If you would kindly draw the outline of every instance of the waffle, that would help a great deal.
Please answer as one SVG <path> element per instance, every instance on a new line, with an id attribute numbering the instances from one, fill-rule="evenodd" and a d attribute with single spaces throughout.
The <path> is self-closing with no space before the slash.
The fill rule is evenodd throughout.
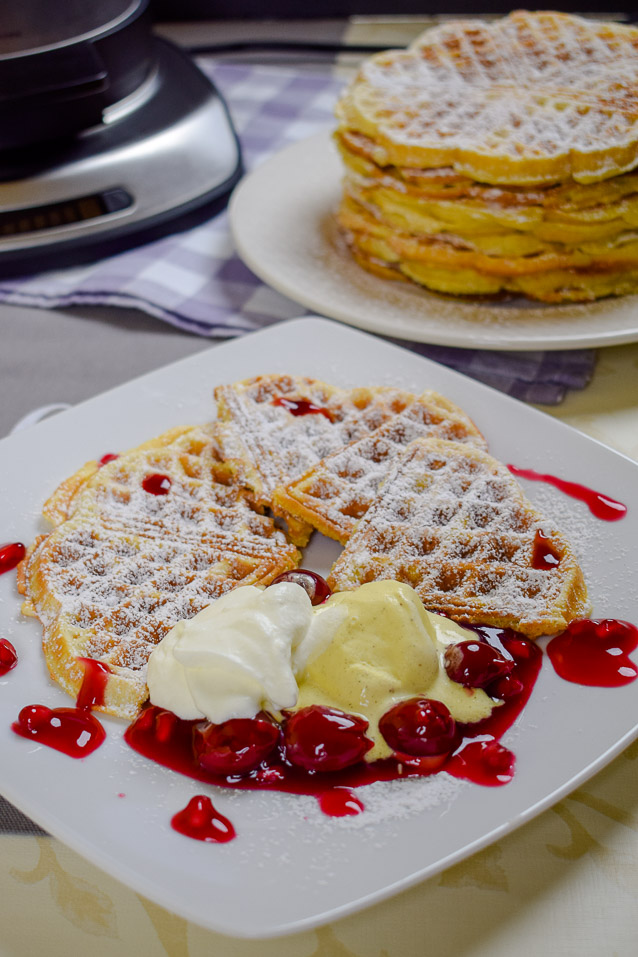
<path id="1" fill-rule="evenodd" d="M 393 462 L 406 446 L 418 437 L 428 437 L 470 443 L 486 450 L 486 443 L 478 429 L 461 409 L 430 389 L 369 435 L 329 455 L 298 479 L 275 491 L 274 499 L 287 512 L 307 522 L 322 533 L 343 543 L 347 542 L 358 520 L 363 516 L 374 501 L 377 491 Z"/>
<path id="2" fill-rule="evenodd" d="M 298 546 L 306 543 L 312 530 L 309 524 L 290 515 L 273 500 L 275 489 L 299 477 L 328 455 L 355 440 L 367 435 L 403 409 L 414 397 L 411 393 L 395 388 L 369 388 L 341 389 L 313 379 L 283 375 L 263 375 L 234 384 L 218 387 L 214 392 L 218 410 L 217 435 L 223 456 L 238 480 L 250 490 L 257 506 L 270 508 L 287 521 L 290 537 Z M 284 404 L 309 403 L 320 411 L 309 414 L 294 414 Z"/>
<path id="3" fill-rule="evenodd" d="M 462 235 L 445 231 L 431 235 L 399 229 L 389 224 L 397 218 L 391 214 L 380 219 L 367 208 L 346 197 L 342 203 L 337 218 L 354 259 L 366 270 L 384 278 L 413 282 L 439 293 L 473 296 L 513 293 L 543 302 L 552 303 L 591 301 L 606 296 L 638 293 L 638 239 L 633 229 L 607 240 L 588 241 L 573 245 L 542 241 L 529 232 Z"/>
<path id="4" fill-rule="evenodd" d="M 344 195 L 336 217 L 354 257 L 368 270 L 387 277 L 413 281 L 439 292 L 470 295 L 515 292 L 544 301 L 588 300 L 604 295 L 625 293 L 638 290 L 638 175 L 628 174 L 589 187 L 572 183 L 542 188 L 487 187 L 440 170 L 438 176 L 424 176 L 425 172 L 377 168 L 363 152 L 360 136 L 354 152 L 342 142 L 341 152 L 346 164 Z"/>
<path id="5" fill-rule="evenodd" d="M 638 292 L 638 29 L 561 14 L 517 12 L 488 24 L 479 20 L 451 21 L 425 32 L 406 50 L 388 51 L 368 59 L 338 102 L 335 140 L 345 167 L 343 196 L 336 219 L 356 263 L 379 277 L 412 282 L 438 293 L 469 296 L 517 295 L 549 303 L 576 302 Z"/>
<path id="6" fill-rule="evenodd" d="M 480 203 L 485 212 L 499 216 L 513 208 L 517 210 L 517 221 L 524 215 L 525 207 L 533 207 L 532 222 L 551 216 L 554 211 L 560 211 L 560 215 L 592 215 L 596 219 L 611 219 L 625 216 L 636 208 L 638 188 L 638 173 L 634 170 L 596 183 L 580 184 L 571 179 L 551 184 L 516 185 L 502 183 L 492 184 L 476 181 L 448 167 L 425 168 L 385 165 L 373 139 L 351 130 L 340 128 L 333 134 L 333 140 L 347 172 L 352 174 L 353 181 L 369 185 L 383 186 L 408 199 L 440 201 L 450 200 Z"/>
<path id="7" fill-rule="evenodd" d="M 19 586 L 25 596 L 24 613 L 38 616 L 43 624 L 43 649 L 51 675 L 68 693 L 77 694 L 84 673 L 79 657 L 99 659 L 111 668 L 102 710 L 123 717 L 133 717 L 147 696 L 145 669 L 151 650 L 178 620 L 191 617 L 216 598 L 241 584 L 266 584 L 282 572 L 297 565 L 301 556 L 269 518 L 259 513 L 222 460 L 211 428 L 175 429 L 101 467 L 89 462 L 48 500 L 46 511 L 57 527 L 34 544 L 20 569 Z M 171 483 L 168 494 L 156 495 L 145 491 L 141 483 L 150 475 L 168 476 Z"/>
<path id="8" fill-rule="evenodd" d="M 564 630 L 570 620 L 589 612 L 582 572 L 568 542 L 532 507 L 507 468 L 482 450 L 461 443 L 420 438 L 410 444 L 392 466 L 373 503 L 355 529 L 332 570 L 328 582 L 335 591 L 348 590 L 373 580 L 395 579 L 413 586 L 428 609 L 463 623 L 511 627 L 532 638 Z M 559 563 L 547 568 L 533 568 L 534 549 L 540 532 L 545 536 Z"/>
<path id="9" fill-rule="evenodd" d="M 452 21 L 424 32 L 407 50 L 393 50 L 373 56 L 364 65 L 340 101 L 338 113 L 342 127 L 368 136 L 375 141 L 377 164 L 424 169 L 446 167 L 482 183 L 541 184 L 573 179 L 586 184 L 631 170 L 638 161 L 638 29 L 617 24 L 587 20 L 566 14 L 517 12 L 489 24 L 476 19 Z"/>

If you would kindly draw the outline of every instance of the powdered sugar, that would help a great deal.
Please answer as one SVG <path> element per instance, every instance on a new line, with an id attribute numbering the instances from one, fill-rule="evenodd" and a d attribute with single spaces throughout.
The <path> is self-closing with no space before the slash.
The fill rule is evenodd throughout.
<path id="1" fill-rule="evenodd" d="M 500 157 L 509 159 L 525 181 L 525 162 L 559 158 L 576 167 L 574 174 L 599 178 L 634 166 L 638 132 L 636 124 L 636 89 L 638 70 L 634 33 L 630 29 L 557 14 L 531 14 L 520 11 L 497 22 L 458 21 L 426 31 L 407 51 L 392 51 L 374 57 L 364 65 L 349 94 L 357 110 L 375 124 L 391 149 L 393 143 L 408 150 L 438 151 L 440 158 L 434 165 L 451 165 L 479 179 L 487 169 L 493 176 Z M 536 179 L 542 179 L 542 167 L 536 166 Z"/>
<path id="2" fill-rule="evenodd" d="M 269 504 L 275 488 L 297 478 L 323 458 L 348 443 L 368 434 L 403 408 L 414 397 L 401 389 L 389 388 L 343 390 L 312 379 L 286 376 L 261 376 L 244 383 L 218 388 L 215 395 L 218 402 L 221 422 L 220 440 L 225 458 L 238 459 L 245 470 L 244 474 L 258 501 Z M 290 401 L 305 400 L 326 413 L 295 415 L 274 401 L 282 397 Z"/>
<path id="3" fill-rule="evenodd" d="M 369 580 L 394 579 L 411 584 L 429 609 L 461 620 L 513 627 L 532 636 L 560 631 L 566 624 L 565 617 L 586 611 L 580 571 L 567 541 L 532 508 L 506 467 L 480 450 L 457 443 L 433 439 L 417 439 L 395 462 L 372 505 L 358 525 L 332 570 L 329 581 L 336 590 L 351 589 Z M 560 555 L 560 562 L 551 571 L 533 567 L 532 558 L 536 534 L 541 527 Z"/>
<path id="4" fill-rule="evenodd" d="M 244 490 L 235 484 L 220 457 L 210 429 L 194 428 L 155 441 L 122 456 L 99 470 L 69 503 L 70 516 L 49 535 L 36 550 L 28 565 L 29 595 L 45 628 L 44 647 L 53 674 L 73 671 L 77 656 L 95 657 L 109 664 L 122 679 L 131 681 L 144 700 L 144 671 L 151 649 L 178 620 L 191 617 L 209 603 L 239 584 L 266 582 L 297 563 L 300 555 L 268 517 L 256 513 Z M 152 494 L 144 489 L 145 476 L 163 474 L 170 486 L 165 494 Z"/>
<path id="5" fill-rule="evenodd" d="M 402 412 L 393 417 L 369 435 L 338 450 L 325 458 L 299 480 L 291 483 L 282 492 L 276 491 L 275 496 L 287 510 L 295 514 L 295 507 L 302 507 L 305 515 L 313 514 L 313 523 L 326 533 L 346 542 L 358 519 L 367 511 L 392 462 L 409 443 L 422 436 L 472 443 L 480 447 L 486 448 L 483 438 L 469 418 L 456 406 L 429 390 L 416 399 Z"/>

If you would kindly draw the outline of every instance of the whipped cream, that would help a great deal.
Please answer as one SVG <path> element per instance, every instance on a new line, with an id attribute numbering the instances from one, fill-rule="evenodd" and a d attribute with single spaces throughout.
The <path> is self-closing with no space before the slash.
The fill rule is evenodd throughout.
<path id="1" fill-rule="evenodd" d="M 149 657 L 147 678 L 151 702 L 186 720 L 205 718 L 215 724 L 234 718 L 253 718 L 260 710 L 277 711 L 295 706 L 298 698 L 297 676 L 326 648 L 347 612 L 342 608 L 326 609 L 321 616 L 315 615 L 309 597 L 303 588 L 293 582 L 283 582 L 264 589 L 256 586 L 244 586 L 236 588 L 208 606 L 191 619 L 180 621 L 171 629 Z"/>

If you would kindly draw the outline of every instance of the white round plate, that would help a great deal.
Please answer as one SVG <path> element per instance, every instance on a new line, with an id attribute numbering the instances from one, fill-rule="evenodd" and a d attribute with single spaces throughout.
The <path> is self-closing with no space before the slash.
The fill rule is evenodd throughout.
<path id="1" fill-rule="evenodd" d="M 356 264 L 339 238 L 333 215 L 341 193 L 341 165 L 328 131 L 291 145 L 265 162 L 240 183 L 230 201 L 230 223 L 240 256 L 263 281 L 295 301 L 316 312 L 372 332 L 432 344 L 500 350 L 571 349 L 638 341 L 638 295 L 589 303 L 548 306 L 522 302 L 470 302 L 436 296 L 416 286 L 375 277 Z"/>

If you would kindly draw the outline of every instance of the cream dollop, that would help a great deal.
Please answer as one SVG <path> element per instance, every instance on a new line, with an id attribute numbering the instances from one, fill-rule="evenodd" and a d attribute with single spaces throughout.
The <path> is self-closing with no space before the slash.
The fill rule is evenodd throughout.
<path id="1" fill-rule="evenodd" d="M 151 702 L 186 720 L 205 718 L 214 723 L 221 723 L 232 718 L 251 718 L 261 710 L 276 711 L 295 706 L 298 697 L 297 674 L 328 645 L 345 611 L 335 606 L 327 615 L 315 616 L 309 597 L 303 588 L 291 582 L 284 582 L 264 589 L 254 586 L 243 586 L 229 592 L 190 619 L 177 622 L 150 655 L 147 678 Z"/>

